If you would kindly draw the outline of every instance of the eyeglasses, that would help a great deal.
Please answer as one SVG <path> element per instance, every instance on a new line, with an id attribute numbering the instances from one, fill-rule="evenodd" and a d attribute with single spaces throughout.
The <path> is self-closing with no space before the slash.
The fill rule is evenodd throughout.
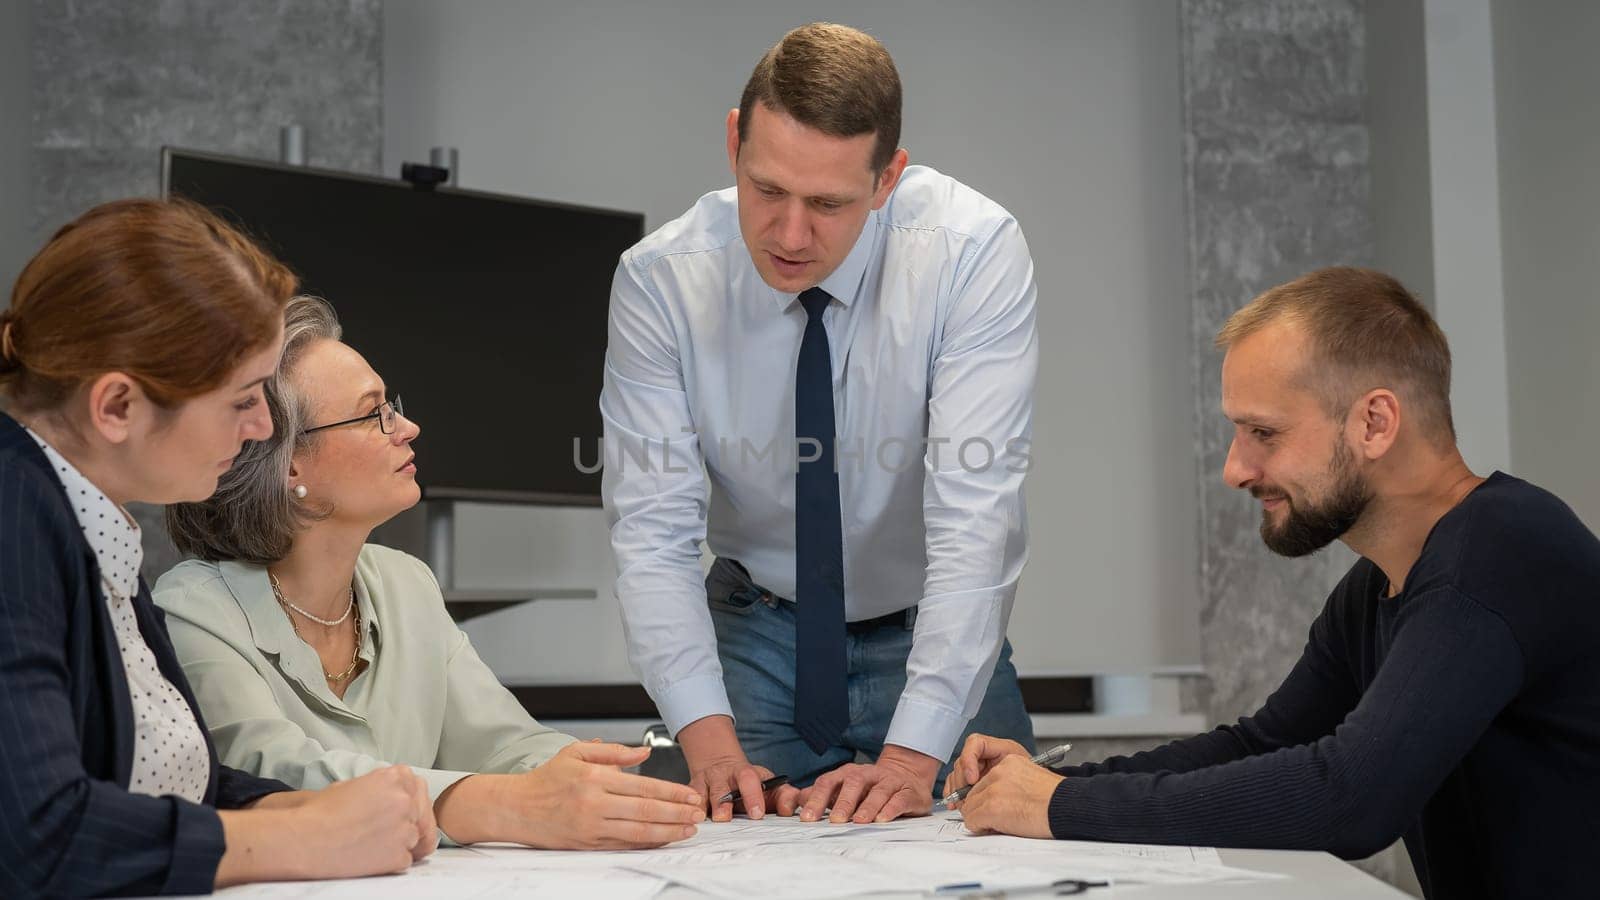
<path id="1" fill-rule="evenodd" d="M 385 434 L 394 434 L 398 419 L 404 415 L 401 397 L 396 395 L 392 400 L 388 400 L 369 414 L 337 422 L 306 428 L 302 433 L 307 434 L 327 429 L 369 421 L 374 418 L 378 419 L 381 431 Z"/>

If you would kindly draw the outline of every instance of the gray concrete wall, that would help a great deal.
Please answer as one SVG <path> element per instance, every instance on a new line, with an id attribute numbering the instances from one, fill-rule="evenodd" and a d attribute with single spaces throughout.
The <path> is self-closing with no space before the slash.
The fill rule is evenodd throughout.
<path id="1" fill-rule="evenodd" d="M 1233 428 L 1220 413 L 1220 354 L 1213 349 L 1213 336 L 1230 314 L 1262 290 L 1317 267 L 1332 264 L 1370 264 L 1374 253 L 1370 210 L 1362 15 L 1359 0 L 1313 4 L 1283 0 L 1184 0 L 1185 154 L 1189 188 L 1189 248 L 1197 455 L 1200 468 L 1202 640 L 1213 687 L 1212 712 L 1221 721 L 1256 709 L 1298 656 L 1310 624 L 1334 583 L 1353 560 L 1346 550 L 1332 548 L 1307 560 L 1282 560 L 1266 550 L 1258 537 L 1259 509 L 1246 493 L 1227 488 L 1220 476 Z"/>
<path id="2" fill-rule="evenodd" d="M 182 0 L 154 3 L 84 0 L 68 3 L 35 0 L 33 4 L 31 140 L 35 167 L 31 225 L 37 234 L 48 231 L 100 201 L 158 191 L 160 146 L 166 145 L 276 159 L 280 126 L 293 122 L 306 127 L 308 164 L 373 173 L 381 160 L 381 4 L 376 0 L 281 0 L 277 2 Z"/>
<path id="3" fill-rule="evenodd" d="M 70 3 L 33 0 L 26 54 L 31 125 L 26 130 L 31 167 L 26 220 L 21 226 L 25 259 L 54 229 L 95 204 L 118 198 L 159 192 L 159 152 L 162 145 L 276 159 L 280 125 L 299 122 L 306 130 L 308 164 L 375 173 L 382 150 L 381 6 L 378 0 L 281 0 L 277 2 L 178 0 L 156 3 L 80 0 Z M 146 530 L 146 576 L 152 580 L 178 560 L 154 509 L 137 506 L 133 511 Z"/>
<path id="4" fill-rule="evenodd" d="M 1247 494 L 1227 487 L 1220 477 L 1233 429 L 1220 413 L 1220 354 L 1213 349 L 1213 336 L 1230 314 L 1264 289 L 1317 267 L 1333 264 L 1371 264 L 1375 255 L 1369 156 L 1364 11 L 1361 0 L 1185 0 L 1181 3 L 1185 150 L 1196 456 L 1199 467 L 1201 635 L 1213 720 L 1224 723 L 1256 710 L 1287 673 L 1304 646 L 1309 625 L 1354 556 L 1338 544 L 1308 559 L 1286 560 L 1272 555 L 1259 540 L 1259 507 Z M 1363 865 L 1391 881 L 1401 863 L 1391 848 Z"/>
<path id="5" fill-rule="evenodd" d="M 31 180 L 29 119 L 31 110 L 29 52 L 30 37 L 29 6 L 25 0 L 4 0 L 0 5 L 0 309 L 9 304 L 11 288 L 22 266 L 33 252 L 28 217 Z"/>

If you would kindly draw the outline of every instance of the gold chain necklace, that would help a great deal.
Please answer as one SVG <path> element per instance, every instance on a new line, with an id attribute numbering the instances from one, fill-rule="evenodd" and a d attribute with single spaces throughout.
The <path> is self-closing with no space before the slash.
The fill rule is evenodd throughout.
<path id="1" fill-rule="evenodd" d="M 352 604 L 354 623 L 354 643 L 351 662 L 345 670 L 337 674 L 329 673 L 323 670 L 326 679 L 331 682 L 338 683 L 350 678 L 355 672 L 361 661 L 359 654 L 361 642 L 361 616 L 358 604 Z M 299 630 L 295 618 L 290 612 L 287 606 L 280 596 L 280 606 L 282 606 L 294 632 L 303 642 L 310 646 L 310 642 L 306 640 Z M 319 655 L 319 669 L 322 669 Z"/>

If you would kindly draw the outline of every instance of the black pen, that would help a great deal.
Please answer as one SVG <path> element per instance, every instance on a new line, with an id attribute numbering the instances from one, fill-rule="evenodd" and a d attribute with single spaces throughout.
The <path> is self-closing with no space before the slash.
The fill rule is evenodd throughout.
<path id="1" fill-rule="evenodd" d="M 761 784 L 761 792 L 764 794 L 772 789 L 788 783 L 790 779 L 785 775 L 778 775 L 765 780 Z M 737 788 L 727 793 L 716 802 L 719 804 L 734 801 L 738 793 Z"/>

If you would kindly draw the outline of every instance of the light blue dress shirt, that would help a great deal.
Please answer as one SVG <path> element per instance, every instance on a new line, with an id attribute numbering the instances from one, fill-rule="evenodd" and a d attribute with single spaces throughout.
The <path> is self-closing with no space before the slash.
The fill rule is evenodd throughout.
<path id="1" fill-rule="evenodd" d="M 845 261 L 819 285 L 835 299 L 824 314 L 832 358 L 844 540 L 846 619 L 856 621 L 919 606 L 906 684 L 885 740 L 944 760 L 981 701 L 1004 638 L 1027 545 L 1022 483 L 1027 468 L 1037 353 L 1033 265 L 1019 225 L 1001 206 L 929 167 L 911 166 L 884 207 L 872 213 Z M 708 714 L 731 715 L 702 581 L 699 544 L 744 564 L 756 582 L 785 598 L 795 598 L 795 456 L 816 451 L 794 441 L 794 393 L 797 356 L 807 317 L 795 294 L 776 292 L 758 275 L 739 230 L 734 187 L 709 194 L 625 253 L 615 273 L 601 410 L 605 427 L 603 493 L 619 575 L 616 584 L 632 664 L 673 732 Z"/>

